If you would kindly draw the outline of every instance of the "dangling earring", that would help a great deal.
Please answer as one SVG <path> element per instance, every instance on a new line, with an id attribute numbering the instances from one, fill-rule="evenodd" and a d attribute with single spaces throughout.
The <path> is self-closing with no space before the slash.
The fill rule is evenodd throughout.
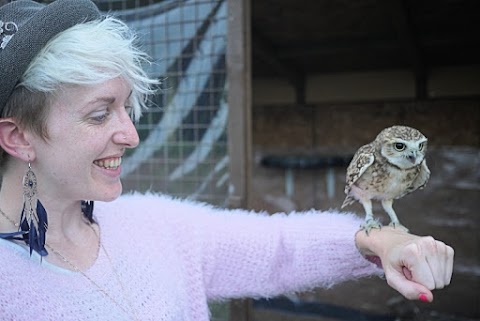
<path id="1" fill-rule="evenodd" d="M 84 200 L 86 201 L 81 201 L 81 210 L 85 217 L 88 219 L 89 223 L 93 223 L 95 222 L 93 218 L 94 201 L 88 201 Z"/>
<path id="2" fill-rule="evenodd" d="M 36 176 L 32 170 L 30 162 L 28 164 L 28 169 L 23 179 L 23 207 L 20 222 L 20 229 L 26 233 L 23 236 L 25 242 L 30 248 L 30 256 L 34 250 L 42 256 L 49 255 L 45 248 L 46 233 L 48 225 L 47 214 L 45 209 L 37 197 L 37 180 Z"/>

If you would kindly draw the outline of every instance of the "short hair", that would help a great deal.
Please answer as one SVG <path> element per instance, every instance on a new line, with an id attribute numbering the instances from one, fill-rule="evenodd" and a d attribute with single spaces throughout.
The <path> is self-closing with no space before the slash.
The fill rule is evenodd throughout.
<path id="1" fill-rule="evenodd" d="M 48 139 L 48 131 L 46 124 L 48 109 L 56 92 L 69 85 L 95 85 L 121 76 L 128 83 L 132 90 L 129 103 L 132 108 L 131 117 L 136 120 L 140 118 L 142 112 L 147 106 L 148 97 L 155 92 L 155 86 L 159 83 L 158 79 L 150 78 L 144 69 L 145 65 L 149 63 L 149 57 L 138 47 L 136 34 L 122 21 L 112 16 L 108 16 L 101 19 L 75 25 L 52 38 L 33 60 L 8 100 L 1 117 L 14 117 L 19 125 L 34 132 L 43 138 Z M 0 168 L 2 167 L 5 151 L 0 157 Z"/>

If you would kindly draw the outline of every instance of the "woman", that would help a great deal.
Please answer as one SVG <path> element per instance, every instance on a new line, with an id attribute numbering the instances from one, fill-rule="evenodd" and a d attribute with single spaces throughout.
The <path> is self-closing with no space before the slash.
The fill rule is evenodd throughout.
<path id="1" fill-rule="evenodd" d="M 420 237 L 387 227 L 366 234 L 358 229 L 361 219 L 351 214 L 331 212 L 313 212 L 267 215 L 239 210 L 227 210 L 153 194 L 121 195 L 121 159 L 127 148 L 134 148 L 140 141 L 131 119 L 139 116 L 156 81 L 148 78 L 140 66 L 146 58 L 133 44 L 134 36 L 122 22 L 110 17 L 102 17 L 93 3 L 88 0 L 58 0 L 46 6 L 27 0 L 19 0 L 0 7 L 0 134 L 2 183 L 0 193 L 0 317 L 5 320 L 28 320 L 39 317 L 46 320 L 209 320 L 207 300 L 247 297 L 271 297 L 284 293 L 331 286 L 342 281 L 385 273 L 387 283 L 411 300 L 433 301 L 432 290 L 442 288 L 450 283 L 453 263 L 453 248 L 430 237 Z M 383 269 L 365 258 L 380 259 Z"/>

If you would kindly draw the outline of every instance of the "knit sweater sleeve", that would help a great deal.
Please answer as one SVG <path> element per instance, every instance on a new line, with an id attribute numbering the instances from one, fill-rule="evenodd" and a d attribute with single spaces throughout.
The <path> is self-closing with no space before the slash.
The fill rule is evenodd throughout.
<path id="1" fill-rule="evenodd" d="M 343 281 L 367 276 L 383 274 L 381 269 L 361 256 L 355 245 L 354 236 L 361 222 L 360 218 L 350 213 L 310 211 L 306 212 L 280 213 L 269 215 L 252 211 L 220 209 L 206 204 L 169 199 L 160 196 L 161 202 L 155 205 L 142 202 L 145 207 L 162 209 L 163 217 L 173 216 L 176 225 L 178 241 L 182 243 L 184 248 L 198 249 L 200 267 L 207 297 L 213 299 L 248 297 L 270 297 L 291 292 L 307 290 L 317 287 L 329 287 Z"/>
<path id="2" fill-rule="evenodd" d="M 379 269 L 361 256 L 354 243 L 354 236 L 360 224 L 359 220 L 351 214 L 312 211 L 300 213 L 278 214 L 271 216 L 263 216 L 243 211 L 228 211 L 209 215 L 206 241 L 205 272 L 207 276 L 208 294 L 211 298 L 234 297 L 270 297 L 291 292 L 307 290 L 317 287 L 330 287 L 343 281 L 381 273 Z"/>

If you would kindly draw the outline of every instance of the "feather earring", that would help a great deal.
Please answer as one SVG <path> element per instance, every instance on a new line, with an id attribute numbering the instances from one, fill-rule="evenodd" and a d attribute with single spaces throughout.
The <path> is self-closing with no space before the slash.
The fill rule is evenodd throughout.
<path id="1" fill-rule="evenodd" d="M 93 218 L 94 201 L 81 201 L 81 208 L 82 212 L 87 219 L 88 219 L 89 223 L 93 223 L 95 222 Z"/>
<path id="2" fill-rule="evenodd" d="M 23 237 L 24 241 L 30 248 L 30 256 L 34 250 L 42 256 L 49 255 L 45 248 L 46 233 L 48 225 L 47 214 L 45 209 L 37 197 L 37 179 L 31 167 L 31 163 L 28 163 L 28 169 L 23 179 L 23 208 L 20 221 L 20 230 L 24 232 Z"/>

